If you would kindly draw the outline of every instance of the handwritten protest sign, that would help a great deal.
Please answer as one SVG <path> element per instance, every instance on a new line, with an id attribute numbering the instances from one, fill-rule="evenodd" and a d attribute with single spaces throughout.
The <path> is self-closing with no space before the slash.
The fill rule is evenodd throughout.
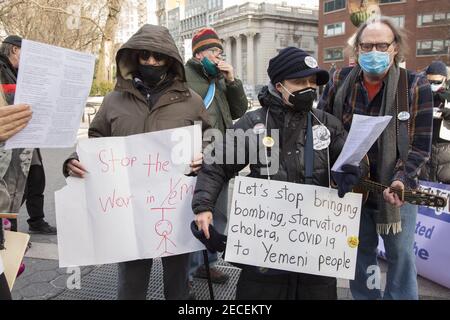
<path id="1" fill-rule="evenodd" d="M 348 193 L 343 199 L 338 197 L 337 190 L 316 186 L 243 177 L 239 176 L 235 180 L 226 251 L 226 261 L 268 268 L 350 279 L 354 279 L 362 198 L 361 194 Z"/>
<path id="2" fill-rule="evenodd" d="M 68 186 L 56 192 L 55 196 L 58 231 L 59 261 L 61 267 L 111 263 L 179 254 L 201 250 L 203 246 L 193 236 L 190 230 L 190 222 L 195 218 L 190 207 L 196 179 L 185 175 L 189 170 L 189 164 L 195 154 L 201 153 L 201 126 L 188 127 L 124 137 L 98 138 L 80 141 L 77 149 L 80 161 L 86 168 L 88 173 L 85 179 L 68 178 Z"/>

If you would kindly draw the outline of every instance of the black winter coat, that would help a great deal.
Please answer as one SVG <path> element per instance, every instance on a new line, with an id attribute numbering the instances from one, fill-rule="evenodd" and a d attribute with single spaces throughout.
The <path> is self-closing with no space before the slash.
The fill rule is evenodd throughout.
<path id="1" fill-rule="evenodd" d="M 241 119 L 234 124 L 233 129 L 228 130 L 224 142 L 218 142 L 215 146 L 216 153 L 222 151 L 224 163 L 231 150 L 234 150 L 235 163 L 239 156 L 245 156 L 245 160 L 238 164 L 222 164 L 212 163 L 209 151 L 205 149 L 205 159 L 201 170 L 198 175 L 192 203 L 192 207 L 195 214 L 206 211 L 214 212 L 215 203 L 223 185 L 238 172 L 250 164 L 250 177 L 259 178 L 267 178 L 267 170 L 265 155 L 258 146 L 265 148 L 261 142 L 266 135 L 265 131 L 261 130 L 262 126 L 267 127 L 268 136 L 276 137 L 272 129 L 279 129 L 279 140 L 274 143 L 280 148 L 268 148 L 269 163 L 280 161 L 278 171 L 270 169 L 269 174 L 272 180 L 284 181 L 301 184 L 305 183 L 305 167 L 304 154 L 306 141 L 307 123 L 307 115 L 291 111 L 288 107 L 284 106 L 280 96 L 276 93 L 274 88 L 265 86 L 261 91 L 258 97 L 262 108 L 255 111 L 246 113 Z M 320 124 L 317 119 L 329 129 L 331 137 L 329 148 L 330 164 L 328 164 L 328 149 L 314 151 L 314 157 L 312 185 L 329 186 L 329 170 L 337 159 L 344 145 L 347 133 L 339 120 L 332 115 L 314 108 L 313 112 L 316 118 L 312 117 L 312 126 Z M 277 270 L 239 264 L 238 266 L 254 272 L 269 275 L 288 273 L 287 271 Z M 244 143 L 237 143 L 234 134 L 240 129 L 247 133 L 247 138 Z M 251 157 L 254 152 L 258 154 L 257 161 Z M 368 167 L 364 166 L 363 171 L 368 172 Z M 250 153 L 249 150 L 257 150 Z"/>
<path id="2" fill-rule="evenodd" d="M 11 64 L 8 58 L 4 55 L 0 53 L 0 83 L 8 105 L 12 105 L 14 101 L 14 97 L 16 88 L 17 76 L 17 71 Z"/>
<path id="3" fill-rule="evenodd" d="M 422 168 L 419 177 L 419 179 L 428 181 L 445 183 L 446 184 L 450 184 L 450 142 L 439 137 L 442 120 L 448 122 L 448 120 L 434 119 L 433 124 L 433 134 L 430 160 Z M 450 97 L 450 93 L 448 89 L 442 94 L 434 94 L 434 107 L 436 108 L 443 109 L 447 99 Z"/>
<path id="4" fill-rule="evenodd" d="M 290 111 L 283 103 L 280 97 L 266 86 L 260 91 L 259 98 L 262 108 L 255 111 L 246 113 L 227 133 L 224 143 L 219 143 L 215 145 L 216 150 L 221 150 L 225 145 L 224 158 L 225 160 L 230 150 L 234 149 L 235 160 L 245 152 L 245 162 L 238 164 L 206 164 L 211 162 L 206 151 L 204 164 L 198 176 L 192 204 L 193 210 L 195 214 L 205 211 L 214 211 L 214 205 L 222 186 L 238 172 L 250 164 L 250 177 L 259 178 L 267 178 L 264 152 L 254 145 L 262 146 L 261 140 L 266 136 L 265 132 L 257 133 L 260 128 L 266 124 L 266 114 L 267 116 L 267 130 L 270 136 L 275 137 L 271 130 L 279 129 L 279 151 L 272 147 L 273 152 L 268 152 L 268 157 L 276 162 L 279 157 L 279 167 L 278 171 L 269 170 L 270 179 L 305 184 L 305 167 L 304 154 L 306 139 L 307 119 L 306 115 Z M 331 143 L 329 147 L 330 159 L 330 169 L 342 150 L 347 134 L 340 121 L 332 115 L 314 108 L 313 113 L 329 130 L 331 135 Z M 328 186 L 329 180 L 328 153 L 326 148 L 318 151 L 314 151 L 314 161 L 312 185 Z M 244 148 L 243 144 L 238 145 L 232 135 L 239 129 L 249 133 Z M 252 155 L 248 151 L 253 149 L 258 151 L 258 157 L 257 161 L 250 162 Z M 318 121 L 313 117 L 312 125 L 319 125 Z"/>

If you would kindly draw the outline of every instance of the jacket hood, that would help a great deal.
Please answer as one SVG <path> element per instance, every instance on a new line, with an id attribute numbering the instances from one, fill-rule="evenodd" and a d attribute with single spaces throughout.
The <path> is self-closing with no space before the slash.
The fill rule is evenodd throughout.
<path id="1" fill-rule="evenodd" d="M 138 64 L 138 54 L 137 50 L 145 50 L 157 52 L 164 54 L 170 57 L 174 60 L 174 64 L 171 66 L 171 70 L 177 78 L 186 83 L 186 78 L 182 59 L 176 46 L 174 41 L 167 28 L 160 26 L 146 24 L 139 29 L 119 50 L 116 55 L 117 75 L 117 82 L 118 86 L 123 86 L 127 80 L 132 80 L 133 73 L 137 70 Z"/>
<path id="2" fill-rule="evenodd" d="M 271 108 L 275 107 L 284 108 L 284 103 L 281 96 L 275 88 L 272 83 L 269 82 L 269 84 L 263 87 L 259 93 L 258 95 L 258 99 L 262 107 L 265 108 L 271 107 Z"/>

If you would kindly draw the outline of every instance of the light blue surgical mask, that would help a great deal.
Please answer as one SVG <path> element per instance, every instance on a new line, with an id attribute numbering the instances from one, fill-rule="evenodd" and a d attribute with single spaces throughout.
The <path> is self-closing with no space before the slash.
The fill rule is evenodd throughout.
<path id="1" fill-rule="evenodd" d="M 390 61 L 389 53 L 385 52 L 375 51 L 371 51 L 366 53 L 360 53 L 358 61 L 360 66 L 364 72 L 371 74 L 379 75 L 384 73 L 389 67 Z"/>

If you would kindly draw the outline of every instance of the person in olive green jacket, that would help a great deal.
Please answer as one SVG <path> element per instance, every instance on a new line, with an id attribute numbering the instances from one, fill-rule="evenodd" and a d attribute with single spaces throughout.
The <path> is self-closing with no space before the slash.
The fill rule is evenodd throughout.
<path id="1" fill-rule="evenodd" d="M 204 101 L 211 83 L 215 84 L 215 92 L 209 106 L 205 104 L 208 112 L 211 126 L 223 132 L 232 126 L 232 121 L 240 118 L 247 111 L 248 105 L 248 101 L 241 80 L 235 78 L 233 67 L 222 59 L 223 50 L 221 42 L 214 30 L 209 28 L 203 28 L 196 33 L 192 40 L 192 45 L 193 57 L 185 64 L 186 76 L 189 87 L 201 96 Z"/>
<path id="2" fill-rule="evenodd" d="M 192 47 L 193 57 L 185 64 L 186 76 L 189 87 L 202 97 L 209 116 L 209 121 L 212 127 L 218 130 L 222 133 L 233 125 L 233 120 L 238 119 L 248 110 L 248 101 L 241 81 L 235 77 L 233 67 L 228 63 L 223 60 L 223 49 L 222 44 L 216 32 L 210 28 L 202 28 L 196 32 L 192 40 Z M 223 187 L 221 194 L 217 200 L 214 225 L 217 230 L 222 233 L 225 231 L 227 222 L 228 184 Z M 200 252 L 191 255 L 191 271 L 194 277 L 207 278 L 205 268 L 202 264 L 202 257 Z M 216 283 L 224 283 L 230 277 L 216 268 L 211 268 L 211 280 Z M 209 263 L 213 263 L 217 261 L 217 254 L 209 254 Z"/>

